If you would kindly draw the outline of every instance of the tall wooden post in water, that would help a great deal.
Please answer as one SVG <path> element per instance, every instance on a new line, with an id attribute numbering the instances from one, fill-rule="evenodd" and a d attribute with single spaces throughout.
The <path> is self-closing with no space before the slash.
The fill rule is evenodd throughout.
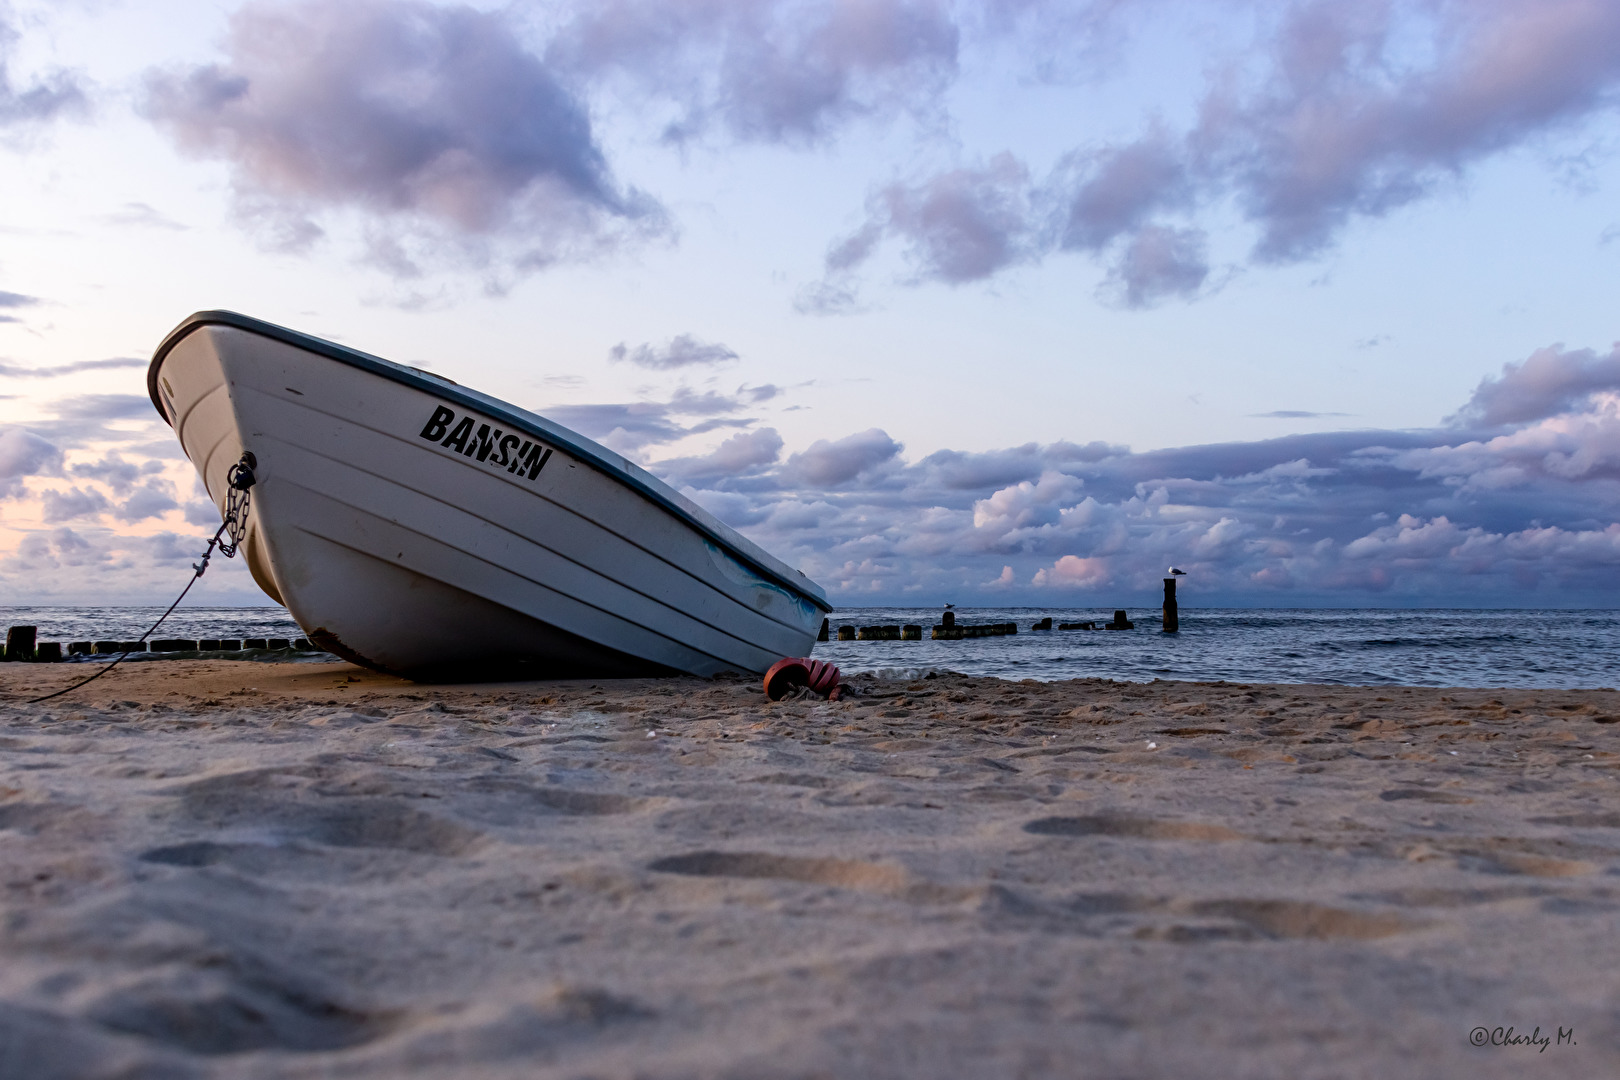
<path id="1" fill-rule="evenodd" d="M 1179 631 L 1179 619 L 1176 592 L 1176 577 L 1171 577 L 1164 578 L 1163 631 L 1167 633 L 1174 633 Z"/>

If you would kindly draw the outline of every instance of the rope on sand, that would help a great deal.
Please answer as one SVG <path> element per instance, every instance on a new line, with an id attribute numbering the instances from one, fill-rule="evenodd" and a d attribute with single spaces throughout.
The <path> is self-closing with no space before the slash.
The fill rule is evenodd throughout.
<path id="1" fill-rule="evenodd" d="M 245 536 L 252 488 L 256 481 L 253 471 L 256 461 L 251 452 L 244 452 L 241 459 L 228 471 L 227 505 L 224 521 L 209 542 L 200 562 L 193 565 L 194 575 L 168 609 L 133 644 L 143 644 L 179 605 L 191 588 L 204 574 L 215 549 L 228 558 L 233 558 Z M 133 651 L 126 649 L 113 661 L 96 673 L 59 691 L 29 700 L 28 704 L 40 703 L 70 693 L 109 673 Z"/>

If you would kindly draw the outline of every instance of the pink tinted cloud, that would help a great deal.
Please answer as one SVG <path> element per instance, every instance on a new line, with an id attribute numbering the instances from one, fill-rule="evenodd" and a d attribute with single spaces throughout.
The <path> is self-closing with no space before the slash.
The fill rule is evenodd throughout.
<path id="1" fill-rule="evenodd" d="M 1567 350 L 1557 345 L 1537 350 L 1521 362 L 1505 364 L 1500 375 L 1483 379 L 1456 419 L 1461 422 L 1492 426 L 1530 421 L 1560 413 L 1599 391 L 1620 391 L 1620 343 L 1603 355 L 1589 349 Z"/>
<path id="2" fill-rule="evenodd" d="M 881 430 L 819 444 L 827 469 L 813 474 L 788 462 L 698 484 L 689 492 L 810 572 L 849 582 L 860 598 L 901 600 L 938 589 L 960 598 L 1057 586 L 1094 587 L 1116 598 L 1150 593 L 1171 564 L 1192 571 L 1186 586 L 1207 601 L 1218 597 L 1250 603 L 1287 594 L 1293 603 L 1346 602 L 1373 595 L 1413 603 L 1589 601 L 1620 588 L 1620 580 L 1592 570 L 1620 564 L 1620 412 L 1610 391 L 1575 397 L 1564 411 L 1505 430 L 1443 426 L 1424 431 L 1350 431 L 1148 452 L 1058 444 L 969 453 L 950 450 L 911 463 Z M 1017 585 L 1002 580 L 1010 565 Z"/>
<path id="3" fill-rule="evenodd" d="M 1106 558 L 1084 558 L 1070 554 L 1057 559 L 1051 566 L 1037 570 L 1032 580 L 1034 587 L 1092 588 L 1108 584 L 1111 579 Z"/>

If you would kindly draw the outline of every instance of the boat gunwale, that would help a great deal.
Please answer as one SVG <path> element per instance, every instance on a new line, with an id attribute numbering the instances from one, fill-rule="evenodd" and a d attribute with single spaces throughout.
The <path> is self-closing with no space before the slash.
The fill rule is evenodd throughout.
<path id="1" fill-rule="evenodd" d="M 167 334 L 154 353 L 147 372 L 148 393 L 159 415 L 173 428 L 158 391 L 159 372 L 168 354 L 190 333 L 212 324 L 256 334 L 359 369 L 484 414 L 558 446 L 591 467 L 637 492 L 720 546 L 727 553 L 776 584 L 805 599 L 824 612 L 835 610 L 819 587 L 806 576 L 779 562 L 650 474 L 597 443 L 538 415 L 433 374 L 252 317 L 225 310 L 207 310 L 194 313 Z M 793 581 L 795 572 L 804 580 Z"/>

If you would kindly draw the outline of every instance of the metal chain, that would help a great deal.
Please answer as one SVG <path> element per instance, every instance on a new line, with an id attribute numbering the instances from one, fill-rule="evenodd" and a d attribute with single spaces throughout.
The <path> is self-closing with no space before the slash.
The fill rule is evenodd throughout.
<path id="1" fill-rule="evenodd" d="M 250 452 L 246 452 L 239 461 L 230 468 L 227 475 L 228 484 L 224 525 L 229 538 L 218 543 L 220 552 L 228 558 L 234 557 L 239 546 L 245 537 L 252 497 L 251 489 L 256 481 L 253 469 L 257 461 Z"/>

